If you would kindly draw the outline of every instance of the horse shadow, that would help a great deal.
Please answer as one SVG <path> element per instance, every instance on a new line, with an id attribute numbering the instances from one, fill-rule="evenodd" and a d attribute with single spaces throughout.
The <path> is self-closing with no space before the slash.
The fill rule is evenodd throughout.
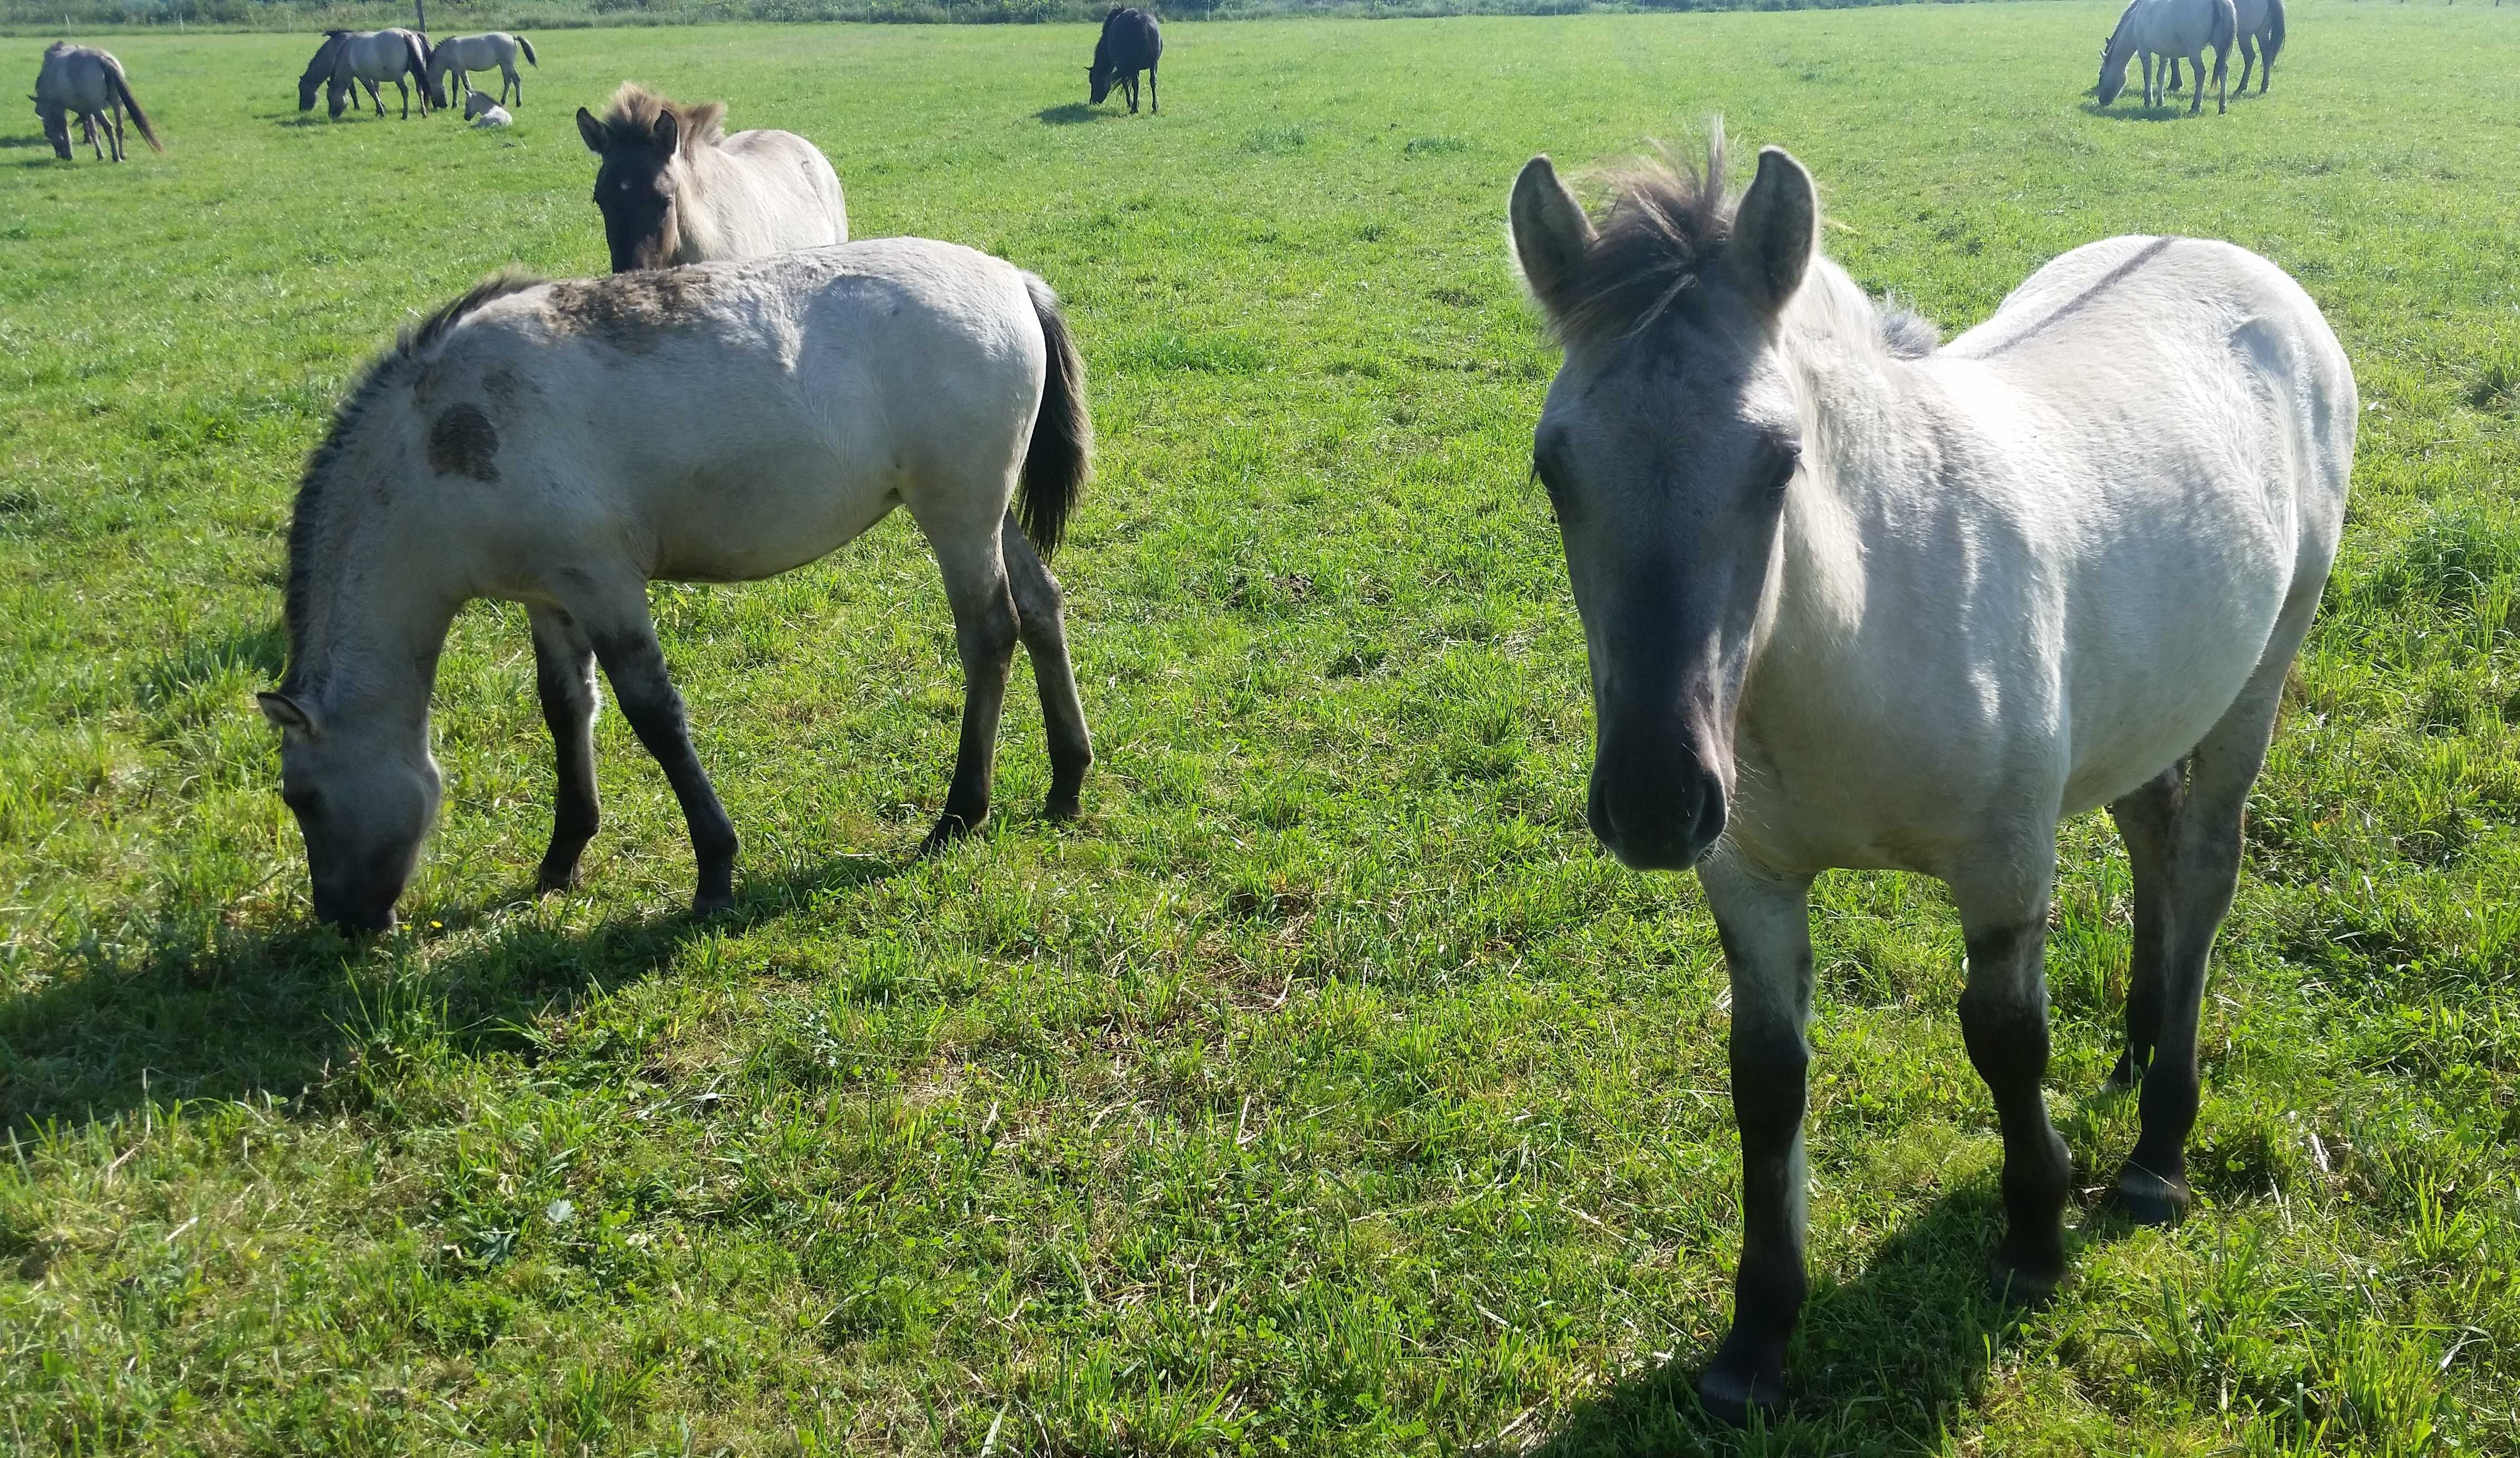
<path id="1" fill-rule="evenodd" d="M 788 915 L 819 895 L 875 886 L 916 862 L 844 856 L 832 863 L 739 879 L 735 907 L 704 919 L 684 912 L 629 914 L 590 928 L 512 927 L 478 949 L 428 961 L 418 976 L 401 975 L 391 964 L 417 941 L 441 940 L 534 896 L 526 885 L 477 905 L 419 907 L 405 930 L 367 944 L 313 924 L 250 931 L 203 925 L 172 892 L 140 947 L 111 951 L 93 942 L 71 954 L 66 975 L 0 1002 L 0 1130 L 13 1137 L 70 1129 L 175 1100 L 278 1102 L 298 1116 L 354 1103 L 360 1062 L 414 1027 L 457 1057 L 477 1056 L 516 1043 L 536 1016 L 557 1002 L 635 984 L 671 968 L 686 945 L 705 937 L 740 934 Z"/>
<path id="2" fill-rule="evenodd" d="M 1948 1450 L 1947 1431 L 1982 1394 L 1990 1365 L 2016 1342 L 2032 1310 L 2004 1300 L 1991 1284 L 1992 1257 L 2002 1227 L 2002 1204 L 1990 1178 L 1951 1192 L 1880 1245 L 1860 1276 L 1838 1284 L 1816 1278 L 1787 1363 L 1788 1405 L 1774 1418 L 1737 1430 L 1719 1423 L 1700 1407 L 1692 1385 L 1713 1344 L 1633 1376 L 1572 1407 L 1534 1452 L 1541 1458 L 1595 1458 L 1714 1452 L 1765 1455 L 1814 1453 L 1939 1454 Z M 2082 1251 L 2124 1233 L 2124 1223 L 2095 1212 L 2086 1217 L 2076 1244 Z"/>
<path id="3" fill-rule="evenodd" d="M 1045 109 L 1035 114 L 1038 120 L 1048 125 L 1070 125 L 1103 119 L 1112 114 L 1084 103 L 1071 103 Z"/>

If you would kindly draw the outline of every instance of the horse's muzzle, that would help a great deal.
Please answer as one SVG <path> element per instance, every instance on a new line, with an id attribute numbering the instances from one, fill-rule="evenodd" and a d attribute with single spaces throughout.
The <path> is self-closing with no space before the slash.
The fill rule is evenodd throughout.
<path id="1" fill-rule="evenodd" d="M 1588 797 L 1588 821 L 1598 840 L 1630 869 L 1679 871 L 1693 868 L 1713 846 L 1726 828 L 1727 797 L 1721 778 L 1701 767 L 1692 755 L 1675 754 L 1669 760 L 1646 771 L 1613 769 L 1597 758 Z"/>

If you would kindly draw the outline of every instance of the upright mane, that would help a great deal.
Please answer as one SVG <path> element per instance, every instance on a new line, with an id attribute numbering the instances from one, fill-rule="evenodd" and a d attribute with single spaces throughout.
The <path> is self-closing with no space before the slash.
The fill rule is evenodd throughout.
<path id="1" fill-rule="evenodd" d="M 294 501 L 290 536 L 285 609 L 290 657 L 280 691 L 293 696 L 304 690 L 314 615 L 314 567 L 333 474 L 368 411 L 395 385 L 406 379 L 413 365 L 466 316 L 492 301 L 544 282 L 519 271 L 506 271 L 488 278 L 398 336 L 395 345 L 373 360 L 346 392 L 324 440 L 309 455 Z"/>
<path id="2" fill-rule="evenodd" d="M 1732 238 L 1737 200 L 1728 192 L 1727 144 L 1720 119 L 1712 124 L 1703 161 L 1675 157 L 1666 150 L 1611 172 L 1611 202 L 1606 214 L 1596 221 L 1596 238 L 1563 287 L 1551 327 L 1562 342 L 1598 344 L 1642 332 L 1687 299 L 1708 270 L 1719 264 Z M 1895 297 L 1871 302 L 1880 342 L 1896 357 L 1916 359 L 1939 345 L 1939 330 Z M 1847 285 L 1847 293 L 1862 301 L 1862 291 Z M 1819 269 L 1805 287 L 1819 283 Z"/>
<path id="3" fill-rule="evenodd" d="M 716 144 L 723 140 L 724 102 L 682 104 L 664 98 L 635 83 L 624 81 L 612 96 L 601 120 L 608 141 L 615 146 L 652 146 L 654 124 L 659 115 L 671 114 L 678 125 L 681 149 L 687 152 L 696 147 Z"/>

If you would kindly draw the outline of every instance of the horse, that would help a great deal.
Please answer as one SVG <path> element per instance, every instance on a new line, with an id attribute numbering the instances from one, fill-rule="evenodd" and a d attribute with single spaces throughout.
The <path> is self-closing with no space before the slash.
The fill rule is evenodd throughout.
<path id="1" fill-rule="evenodd" d="M 428 80 L 428 42 L 415 31 L 397 27 L 372 31 L 331 30 L 299 80 L 299 112 L 312 110 L 317 83 L 326 85 L 329 116 L 338 119 L 348 105 L 355 104 L 358 85 L 364 85 L 380 118 L 384 115 L 378 83 L 391 81 L 402 96 L 402 120 L 410 117 L 412 85 L 418 85 L 424 118 L 434 106 L 444 106 L 444 98 Z"/>
<path id="2" fill-rule="evenodd" d="M 2245 94 L 2253 66 L 2257 68 L 2260 94 L 2264 94 L 2271 79 L 2272 65 L 2285 42 L 2286 19 L 2282 0 L 2235 0 L 2237 42 L 2244 59 L 2243 73 L 2233 88 L 2235 94 Z M 2171 59 L 2166 90 L 2177 93 L 2182 85 L 2178 60 Z"/>
<path id="3" fill-rule="evenodd" d="M 1114 7 L 1106 13 L 1089 70 L 1090 103 L 1098 105 L 1106 100 L 1116 79 L 1123 89 L 1132 115 L 1138 112 L 1138 72 L 1146 71 L 1149 111 L 1159 114 L 1159 99 L 1156 93 L 1156 71 L 1162 49 L 1161 27 L 1152 13 L 1133 7 Z"/>
<path id="4" fill-rule="evenodd" d="M 513 125 L 513 116 L 507 110 L 489 95 L 474 89 L 467 89 L 464 114 L 474 129 L 505 127 Z"/>
<path id="5" fill-rule="evenodd" d="M 2162 104 L 2162 93 L 2156 89 L 2154 56 L 2188 56 L 2199 79 L 2191 104 L 2191 115 L 2201 111 L 2205 50 L 2215 51 L 2214 80 L 2218 90 L 2218 114 L 2226 111 L 2225 83 L 2228 54 L 2238 25 L 2232 0 L 2131 0 L 2104 45 L 2096 92 L 2097 104 L 2106 108 L 2122 91 L 2129 60 L 2139 54 L 2142 60 L 2145 107 Z M 2159 79 L 2167 81 L 2167 69 Z"/>
<path id="6" fill-rule="evenodd" d="M 280 734 L 283 795 L 302 830 L 316 917 L 352 933 L 387 929 L 441 801 L 428 720 L 434 665 L 456 612 L 477 596 L 525 604 L 536 651 L 538 692 L 560 763 L 554 831 L 536 879 L 544 892 L 569 888 L 599 818 L 591 736 L 600 662 L 623 713 L 679 797 L 697 860 L 696 915 L 731 907 L 738 837 L 699 761 L 648 608 L 650 581 L 757 581 L 819 560 L 905 505 L 937 555 L 968 687 L 955 774 L 923 854 L 987 823 L 997 734 L 1014 645 L 1031 657 L 1047 728 L 1052 779 L 1045 814 L 1073 817 L 1093 754 L 1064 637 L 1062 592 L 1047 569 L 1091 468 L 1092 435 L 1080 358 L 1050 288 L 1005 261 L 950 243 L 898 238 L 582 281 L 494 277 L 439 310 L 376 361 L 348 393 L 302 476 L 288 542 L 286 675 L 258 703 Z"/>
<path id="7" fill-rule="evenodd" d="M 430 53 L 428 79 L 440 98 L 450 94 L 444 84 L 450 73 L 457 89 L 469 90 L 467 71 L 500 69 L 504 78 L 497 100 L 503 104 L 508 102 L 510 87 L 514 87 L 516 104 L 521 105 L 521 79 L 515 64 L 518 55 L 538 69 L 538 60 L 529 42 L 522 37 L 497 31 L 450 38 L 437 42 Z"/>
<path id="8" fill-rule="evenodd" d="M 163 147 L 129 87 L 119 60 L 100 49 L 56 41 L 44 51 L 35 91 L 29 95 L 40 122 L 58 159 L 68 160 L 72 156 L 68 117 L 78 116 L 83 137 L 99 160 L 106 155 L 97 138 L 102 130 L 111 143 L 111 158 L 117 162 L 127 159 L 122 115 L 126 110 L 150 148 L 162 153 Z"/>
<path id="9" fill-rule="evenodd" d="M 2114 1185 L 2114 1203 L 2142 1222 L 2173 1220 L 2188 1202 L 2182 1151 L 2198 1111 L 2197 1030 L 2209 950 L 2237 884 L 2243 808 L 2340 540 L 2359 407 L 2350 362 L 2311 297 L 2275 264 L 2225 242 L 2126 236 L 2074 249 L 2031 274 L 1985 322 L 1951 342 L 1879 306 L 1817 248 L 1822 223 L 1812 176 L 1783 150 L 1764 149 L 1747 192 L 1730 201 L 1720 130 L 1700 166 L 1644 165 L 1625 175 L 1598 225 L 1541 156 L 1525 165 L 1509 197 L 1510 245 L 1528 290 L 1565 352 L 1533 434 L 1533 468 L 1554 513 L 1587 647 L 1598 728 L 1586 814 L 1596 838 L 1631 868 L 1697 871 L 1731 977 L 1731 1090 L 1741 1141 L 1743 1232 L 1732 1327 L 1696 1384 L 1708 1410 L 1735 1423 L 1781 1400 L 1785 1345 L 1804 1299 L 1806 1026 L 1814 988 L 1808 891 L 1821 870 L 1872 867 L 1932 875 L 1950 884 L 1968 955 L 1958 1016 L 1969 1059 L 1991 1090 L 2002 1134 L 2007 1226 L 1995 1272 L 2013 1297 L 2037 1299 L 2063 1276 L 2071 1161 L 2043 1105 L 2048 1044 L 2043 948 L 2061 819 L 2107 805 L 2133 862 L 2135 927 L 2125 1049 L 2111 1081 L 2140 1087 L 2141 1131 Z"/>
<path id="10" fill-rule="evenodd" d="M 734 258 L 846 242 L 847 222 L 840 183 L 831 163 L 813 144 L 791 132 L 764 129 L 723 135 L 724 103 L 678 104 L 625 81 L 611 99 L 602 121 L 580 107 L 576 116 L 584 144 L 600 158 L 594 199 L 602 214 L 614 272 Z"/>

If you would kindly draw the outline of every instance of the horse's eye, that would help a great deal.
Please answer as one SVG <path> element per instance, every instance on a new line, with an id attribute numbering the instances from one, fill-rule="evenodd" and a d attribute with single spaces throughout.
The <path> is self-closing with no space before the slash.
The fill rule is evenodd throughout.
<path id="1" fill-rule="evenodd" d="M 1772 496 L 1781 496 L 1798 471 L 1801 460 L 1801 449 L 1797 446 L 1779 447 L 1778 458 L 1768 489 Z"/>

